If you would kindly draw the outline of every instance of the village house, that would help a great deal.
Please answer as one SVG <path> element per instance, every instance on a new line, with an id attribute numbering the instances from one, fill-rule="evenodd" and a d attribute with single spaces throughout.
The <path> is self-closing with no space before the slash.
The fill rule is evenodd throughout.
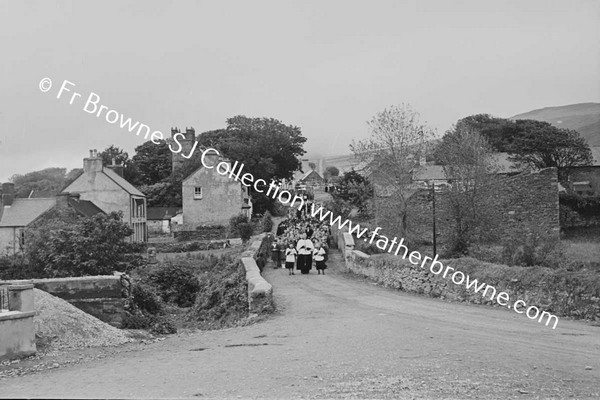
<path id="1" fill-rule="evenodd" d="M 155 234 L 159 235 L 164 234 L 170 234 L 172 231 L 172 219 L 182 212 L 181 207 L 148 207 L 147 212 L 147 217 L 148 231 L 149 235 Z"/>
<path id="2" fill-rule="evenodd" d="M 65 188 L 63 192 L 79 193 L 82 200 L 88 200 L 92 202 L 107 214 L 114 211 L 121 211 L 123 215 L 123 222 L 127 223 L 134 231 L 129 240 L 133 242 L 145 242 L 147 238 L 147 225 L 146 196 L 123 178 L 123 166 L 116 165 L 104 166 L 102 159 L 95 150 L 90 150 L 90 156 L 83 159 L 83 172 L 70 184 Z"/>
<path id="3" fill-rule="evenodd" d="M 252 213 L 252 203 L 248 188 L 239 182 L 217 173 L 215 168 L 207 168 L 201 166 L 182 180 L 182 216 L 183 230 L 196 230 L 197 227 L 215 225 L 229 226 L 230 218 L 241 213 L 250 219 Z M 185 139 L 179 139 L 183 149 L 180 153 L 173 153 L 173 164 L 179 166 L 183 164 L 181 157 L 188 154 L 194 148 L 195 132 L 194 128 L 186 128 Z M 205 161 L 207 165 L 215 165 L 221 162 L 227 162 L 231 167 L 231 162 L 215 154 L 206 156 Z M 180 134 L 179 129 L 171 129 L 172 141 L 175 135 Z"/>
<path id="4" fill-rule="evenodd" d="M 318 189 L 323 189 L 325 184 L 324 178 L 315 170 L 312 170 L 308 172 L 298 181 L 300 185 L 304 185 L 308 188 L 312 188 L 313 190 Z"/>
<path id="5" fill-rule="evenodd" d="M 71 209 L 77 215 L 85 217 L 89 217 L 104 212 L 90 201 L 81 200 L 79 194 L 63 193 L 53 198 L 14 198 L 14 184 L 5 182 L 2 186 L 2 190 L 0 198 L 0 254 L 6 254 L 13 255 L 23 250 L 26 245 L 26 229 L 35 225 L 53 210 L 67 208 Z"/>

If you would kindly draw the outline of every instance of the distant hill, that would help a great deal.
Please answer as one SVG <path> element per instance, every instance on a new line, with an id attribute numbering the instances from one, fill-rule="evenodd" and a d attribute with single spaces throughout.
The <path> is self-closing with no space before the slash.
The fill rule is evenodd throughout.
<path id="1" fill-rule="evenodd" d="M 600 146 L 600 103 L 581 103 L 571 105 L 543 108 L 516 115 L 510 118 L 511 120 L 522 119 L 530 119 L 548 122 L 557 127 L 577 130 L 590 146 Z"/>

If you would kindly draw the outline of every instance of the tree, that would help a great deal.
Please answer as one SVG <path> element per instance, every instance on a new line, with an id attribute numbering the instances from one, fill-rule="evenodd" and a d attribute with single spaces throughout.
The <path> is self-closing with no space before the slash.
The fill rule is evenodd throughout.
<path id="1" fill-rule="evenodd" d="M 316 170 L 317 167 L 315 163 L 313 162 L 309 162 L 309 167 L 312 171 Z"/>
<path id="2" fill-rule="evenodd" d="M 113 145 L 111 145 L 105 149 L 101 152 L 99 154 L 103 161 L 104 166 L 112 165 L 113 161 L 118 165 L 123 165 L 123 176 L 126 180 L 135 185 L 140 184 L 140 174 L 136 166 L 129 157 L 128 153 L 121 149 Z"/>
<path id="3" fill-rule="evenodd" d="M 331 178 L 329 177 L 339 176 L 340 171 L 339 170 L 337 167 L 333 166 L 329 166 L 325 169 L 324 176 L 326 178 Z"/>
<path id="4" fill-rule="evenodd" d="M 148 141 L 135 148 L 136 153 L 131 160 L 139 173 L 139 184 L 152 185 L 170 176 L 172 171 L 172 154 L 166 141 L 160 140 L 158 144 Z"/>
<path id="5" fill-rule="evenodd" d="M 300 127 L 286 125 L 274 118 L 251 118 L 243 116 L 235 116 L 227 120 L 227 128 L 215 131 L 206 132 L 200 135 L 199 140 L 201 146 L 208 147 L 215 147 L 225 156 L 231 160 L 245 164 L 244 168 L 258 179 L 263 179 L 268 182 L 272 179 L 278 182 L 284 179 L 292 180 L 295 172 L 301 169 L 300 157 L 305 154 L 303 146 L 307 139 L 302 136 Z"/>
<path id="6" fill-rule="evenodd" d="M 302 136 L 300 128 L 285 124 L 273 118 L 251 118 L 243 116 L 235 116 L 227 120 L 227 128 L 203 133 L 198 138 L 199 146 L 216 148 L 222 154 L 233 162 L 237 161 L 244 164 L 244 171 L 251 173 L 257 179 L 264 179 L 267 183 L 272 180 L 279 182 L 292 179 L 296 170 L 301 170 L 301 164 L 300 157 L 306 152 L 303 148 L 306 138 Z M 269 209 L 273 214 L 276 201 L 265 194 L 254 192 L 252 194 L 255 213 L 263 213 Z M 201 152 L 197 151 L 191 159 L 185 162 L 181 170 L 186 174 L 201 166 L 200 160 Z"/>
<path id="7" fill-rule="evenodd" d="M 368 123 L 371 133 L 369 138 L 356 142 L 354 140 L 350 148 L 359 160 L 369 163 L 378 173 L 372 184 L 392 189 L 399 196 L 398 210 L 401 235 L 405 235 L 407 228 L 407 190 L 412 181 L 413 172 L 418 168 L 418 162 L 421 156 L 425 156 L 428 144 L 427 140 L 432 137 L 432 130 L 424 124 L 420 123 L 420 115 L 407 104 L 388 108 L 376 114 Z"/>
<path id="8" fill-rule="evenodd" d="M 507 119 L 494 117 L 488 114 L 476 114 L 459 120 L 456 124 L 456 129 L 463 130 L 469 130 L 478 132 L 487 140 L 493 151 L 500 152 L 508 152 L 511 147 L 513 142 L 518 135 L 515 123 L 514 121 Z"/>
<path id="9" fill-rule="evenodd" d="M 511 160 L 538 169 L 550 167 L 570 167 L 584 165 L 591 165 L 593 160 L 590 147 L 577 131 L 557 128 L 546 122 L 531 120 L 517 120 L 516 125 L 518 133 L 510 148 Z"/>
<path id="10" fill-rule="evenodd" d="M 65 184 L 66 172 L 66 168 L 47 168 L 39 171 L 35 171 L 22 175 L 17 174 L 12 176 L 10 180 L 15 184 L 15 197 L 26 198 L 30 196 L 35 198 L 46 197 L 52 197 L 59 193 L 63 188 Z"/>
<path id="11" fill-rule="evenodd" d="M 123 240 L 133 233 L 132 229 L 122 221 L 122 214 L 114 212 L 107 215 L 103 214 L 97 214 L 92 217 L 79 218 L 75 221 L 63 218 L 57 218 L 46 221 L 43 225 L 26 230 L 26 255 L 32 265 L 46 277 L 61 277 L 110 274 L 115 270 L 120 270 L 125 260 L 125 254 L 128 244 Z"/>
<path id="12" fill-rule="evenodd" d="M 349 211 L 353 206 L 356 207 L 361 214 L 366 216 L 369 212 L 369 204 L 373 196 L 373 187 L 367 178 L 366 178 L 353 170 L 344 174 L 338 186 L 336 191 L 332 193 L 334 200 L 339 203 L 337 209 Z M 345 211 L 343 216 L 347 216 Z"/>
<path id="13" fill-rule="evenodd" d="M 438 157 L 442 164 L 446 177 L 452 181 L 451 189 L 446 193 L 449 204 L 449 212 L 454 224 L 454 231 L 450 245 L 452 253 L 466 254 L 472 241 L 475 236 L 481 237 L 484 226 L 494 226 L 493 220 L 494 214 L 487 203 L 497 175 L 498 168 L 495 164 L 493 156 L 493 149 L 484 136 L 477 131 L 462 124 L 456 126 L 445 134 L 438 148 Z"/>

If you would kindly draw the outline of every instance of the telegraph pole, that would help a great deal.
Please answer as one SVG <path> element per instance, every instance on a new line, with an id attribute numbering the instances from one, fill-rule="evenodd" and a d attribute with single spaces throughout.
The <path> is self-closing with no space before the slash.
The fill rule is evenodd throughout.
<path id="1" fill-rule="evenodd" d="M 435 181 L 433 181 L 432 186 L 432 190 L 433 210 L 433 256 L 435 257 L 436 253 L 437 255 L 436 248 L 436 213 L 435 192 Z"/>

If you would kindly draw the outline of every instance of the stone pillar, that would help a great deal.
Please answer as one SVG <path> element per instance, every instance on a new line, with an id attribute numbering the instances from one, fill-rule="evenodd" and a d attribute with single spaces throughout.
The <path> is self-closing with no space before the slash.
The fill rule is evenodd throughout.
<path id="1" fill-rule="evenodd" d="M 27 312 L 34 311 L 34 295 L 33 290 L 34 286 L 32 283 L 11 285 L 8 286 L 9 299 L 9 311 L 16 311 Z"/>

